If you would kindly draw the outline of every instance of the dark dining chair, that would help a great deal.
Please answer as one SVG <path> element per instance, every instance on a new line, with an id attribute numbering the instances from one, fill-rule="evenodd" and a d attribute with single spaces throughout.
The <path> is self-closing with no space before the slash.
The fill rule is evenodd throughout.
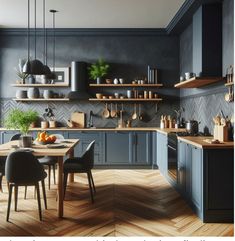
<path id="1" fill-rule="evenodd" d="M 4 175 L 5 177 L 5 167 L 6 157 L 0 157 L 0 191 L 3 192 L 2 185 L 2 179 Z M 20 133 L 16 133 L 18 134 L 14 134 L 10 139 L 10 141 L 17 140 L 19 140 L 21 135 Z"/>
<path id="2" fill-rule="evenodd" d="M 88 146 L 86 149 L 86 150 L 82 156 L 81 157 L 77 157 L 69 158 L 64 161 L 64 197 L 65 197 L 67 182 L 68 174 L 71 173 L 86 173 L 88 178 L 90 192 L 92 204 L 94 201 L 93 192 L 95 195 L 96 191 L 91 171 L 94 165 L 94 149 L 95 141 L 92 141 Z"/>
<path id="3" fill-rule="evenodd" d="M 9 193 L 8 202 L 7 215 L 6 220 L 9 221 L 10 210 L 12 195 L 13 186 L 15 189 L 15 211 L 17 211 L 18 193 L 18 186 L 34 186 L 37 192 L 37 196 L 39 213 L 39 218 L 41 222 L 42 218 L 41 205 L 40 199 L 40 195 L 39 182 L 41 181 L 42 185 L 43 195 L 45 207 L 47 210 L 47 205 L 45 188 L 45 184 L 44 179 L 48 176 L 44 170 L 43 166 L 39 162 L 35 156 L 30 152 L 20 150 L 16 150 L 18 151 L 11 152 L 6 159 L 5 172 L 6 179 L 9 184 Z"/>

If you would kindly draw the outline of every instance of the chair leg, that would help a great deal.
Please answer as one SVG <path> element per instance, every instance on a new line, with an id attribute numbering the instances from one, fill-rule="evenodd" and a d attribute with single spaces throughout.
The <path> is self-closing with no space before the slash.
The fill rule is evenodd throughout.
<path id="1" fill-rule="evenodd" d="M 17 207 L 18 197 L 18 187 L 19 186 L 15 185 L 15 211 L 17 211 Z"/>
<path id="2" fill-rule="evenodd" d="M 10 211 L 11 202 L 12 194 L 13 184 L 10 184 L 9 187 L 9 191 L 8 204 L 7 215 L 6 220 L 8 223 L 9 219 Z"/>
<path id="3" fill-rule="evenodd" d="M 53 164 L 53 172 L 54 180 L 54 184 L 56 184 L 55 170 L 56 166 L 57 165 Z"/>
<path id="4" fill-rule="evenodd" d="M 0 177 L 0 191 L 3 192 L 2 185 L 2 180 L 3 176 L 1 174 Z"/>
<path id="5" fill-rule="evenodd" d="M 44 201 L 45 209 L 47 209 L 47 203 L 46 194 L 45 187 L 45 183 L 44 179 L 40 182 L 42 182 L 42 188 Z"/>
<path id="6" fill-rule="evenodd" d="M 94 192 L 95 193 L 96 193 L 96 189 L 94 183 L 93 176 L 91 170 L 90 171 L 89 170 L 91 179 Z"/>
<path id="7" fill-rule="evenodd" d="M 39 183 L 35 184 L 35 186 L 37 193 L 38 208 L 39 210 L 39 218 L 41 222 L 42 220 L 41 205 L 40 198 L 40 193 L 39 184 L 37 184 Z"/>
<path id="8" fill-rule="evenodd" d="M 91 180 L 89 171 L 88 170 L 87 174 L 89 185 L 90 192 L 91 198 L 92 203 L 94 203 L 93 193 Z"/>
<path id="9" fill-rule="evenodd" d="M 51 172 L 51 165 L 48 165 L 48 187 L 50 191 L 50 186 Z"/>
<path id="10" fill-rule="evenodd" d="M 66 171 L 64 174 L 64 199 L 65 197 L 65 196 L 67 184 L 68 173 Z"/>
<path id="11" fill-rule="evenodd" d="M 24 198 L 26 201 L 27 193 L 27 186 L 25 186 L 25 189 Z"/>

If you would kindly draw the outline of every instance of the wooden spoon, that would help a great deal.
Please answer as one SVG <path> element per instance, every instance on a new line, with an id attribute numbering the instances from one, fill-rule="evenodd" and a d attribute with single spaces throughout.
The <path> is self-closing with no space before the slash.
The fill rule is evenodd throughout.
<path id="1" fill-rule="evenodd" d="M 112 118 L 116 117 L 116 111 L 113 107 L 111 102 L 111 111 L 110 109 L 111 113 L 112 114 L 110 114 Z"/>
<path id="2" fill-rule="evenodd" d="M 104 111 L 103 112 L 103 117 L 105 118 L 109 118 L 110 116 L 110 112 L 108 108 L 108 104 L 106 102 L 106 106 Z"/>
<path id="3" fill-rule="evenodd" d="M 136 102 L 134 105 L 134 111 L 132 115 L 132 120 L 138 119 L 137 118 L 137 113 Z"/>

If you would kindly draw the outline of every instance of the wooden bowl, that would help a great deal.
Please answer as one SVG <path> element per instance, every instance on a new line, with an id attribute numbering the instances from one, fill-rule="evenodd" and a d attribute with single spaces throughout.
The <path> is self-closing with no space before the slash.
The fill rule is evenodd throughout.
<path id="1" fill-rule="evenodd" d="M 112 84 L 112 79 L 106 79 L 105 82 L 106 80 L 106 84 Z"/>
<path id="2" fill-rule="evenodd" d="M 98 99 L 102 99 L 103 98 L 103 94 L 101 93 L 96 93 L 96 98 Z"/>

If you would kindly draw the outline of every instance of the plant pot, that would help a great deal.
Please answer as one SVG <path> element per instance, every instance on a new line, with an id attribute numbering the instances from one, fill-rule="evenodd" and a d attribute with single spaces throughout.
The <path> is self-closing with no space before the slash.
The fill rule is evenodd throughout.
<path id="1" fill-rule="evenodd" d="M 97 80 L 97 84 L 101 84 L 101 78 L 99 77 L 97 77 L 96 82 Z"/>
<path id="2" fill-rule="evenodd" d="M 22 137 L 21 135 L 19 142 L 19 146 L 24 148 L 27 147 L 31 147 L 32 145 L 32 136 L 28 135 L 23 135 Z"/>
<path id="3" fill-rule="evenodd" d="M 28 80 L 28 84 L 35 84 L 36 81 L 34 75 L 29 75 Z"/>
<path id="4" fill-rule="evenodd" d="M 44 90 L 43 92 L 43 96 L 45 99 L 49 99 L 53 97 L 53 92 L 50 90 Z"/>
<path id="5" fill-rule="evenodd" d="M 27 91 L 25 90 L 17 90 L 16 93 L 16 98 L 20 99 L 25 98 L 27 98 Z"/>

